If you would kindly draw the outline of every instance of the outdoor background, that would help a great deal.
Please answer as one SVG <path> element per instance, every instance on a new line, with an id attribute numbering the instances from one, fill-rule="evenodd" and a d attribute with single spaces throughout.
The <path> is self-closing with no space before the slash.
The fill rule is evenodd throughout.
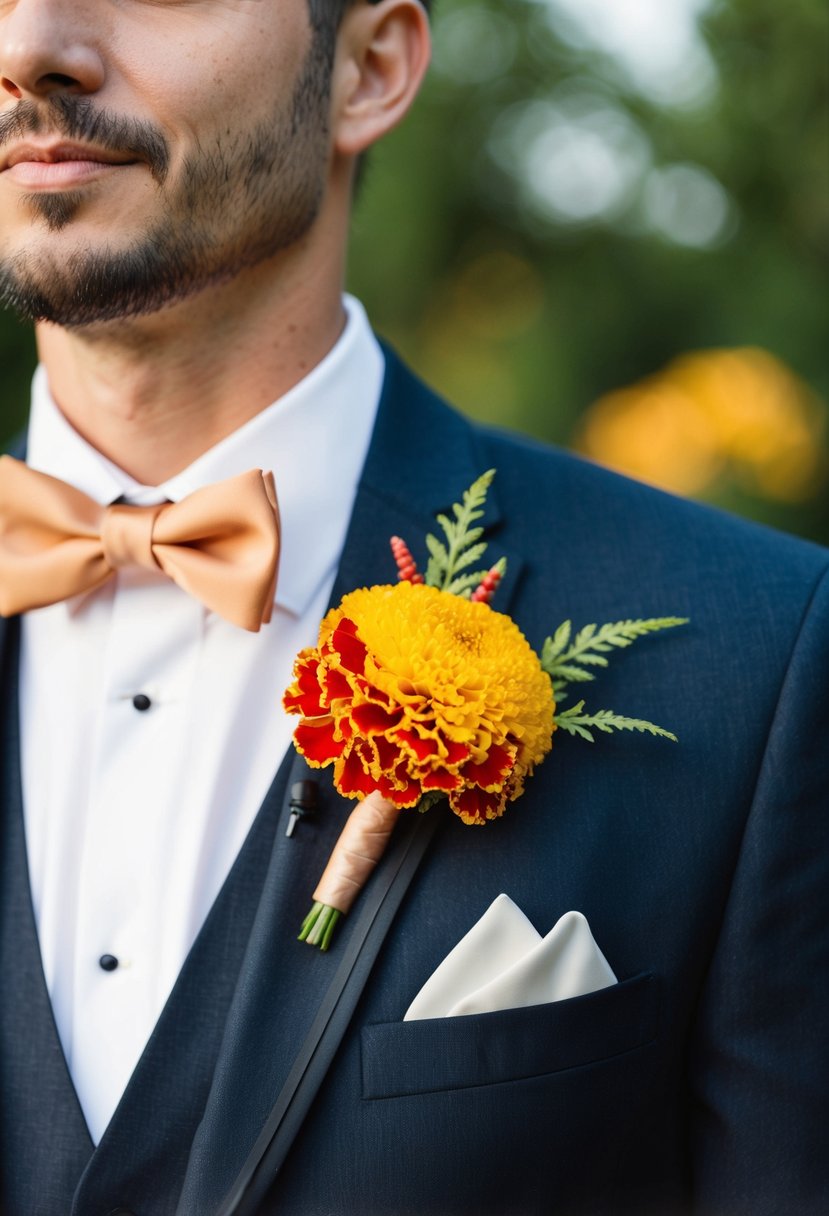
<path id="1" fill-rule="evenodd" d="M 355 217 L 350 286 L 364 301 L 376 326 L 424 377 L 474 417 L 561 444 L 668 488 L 829 543 L 829 54 L 829 7 L 821 0 L 436 0 L 434 67 L 415 115 L 370 159 Z M 0 315 L 1 432 L 11 434 L 22 420 L 34 352 L 28 332 Z"/>

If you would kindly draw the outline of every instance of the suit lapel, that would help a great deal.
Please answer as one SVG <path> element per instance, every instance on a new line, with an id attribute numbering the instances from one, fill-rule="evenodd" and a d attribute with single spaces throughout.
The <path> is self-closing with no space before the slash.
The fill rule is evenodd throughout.
<path id="1" fill-rule="evenodd" d="M 30 888 L 22 800 L 18 716 L 18 685 L 19 619 L 0 620 L 0 683 L 4 697 L 0 787 L 0 967 L 3 976 L 4 1000 L 0 1006 L 0 1208 L 18 1211 L 44 1210 L 47 1189 L 53 1203 L 68 1212 L 77 1181 L 94 1150 L 68 1070 L 57 1031 L 43 969 Z"/>
<path id="2" fill-rule="evenodd" d="M 344 594 L 360 586 L 395 582 L 395 570 L 388 547 L 392 535 L 401 535 L 406 539 L 422 569 L 426 564 L 425 534 L 436 531 L 435 513 L 448 510 L 468 486 L 488 468 L 487 460 L 469 423 L 440 400 L 408 371 L 392 352 L 386 349 L 387 369 L 376 425 L 360 484 L 331 602 L 336 605 Z M 502 521 L 496 479 L 488 497 L 484 519 L 485 539 L 492 540 L 491 557 L 507 556 L 507 574 L 498 592 L 498 609 L 505 612 L 523 564 L 519 554 L 500 549 L 497 538 Z"/>
<path id="3" fill-rule="evenodd" d="M 398 871 L 408 880 L 427 841 L 416 839 L 418 822 L 405 822 L 351 914 L 342 924 L 335 947 L 326 955 L 297 943 L 296 932 L 350 807 L 334 790 L 328 772 L 309 774 L 320 783 L 320 812 L 313 823 L 301 822 L 292 838 L 285 838 L 290 784 L 307 774 L 303 760 L 296 758 L 269 869 L 202 1123 L 195 1139 L 178 1211 L 243 1212 L 236 1205 L 269 1144 L 268 1128 L 286 1101 L 286 1082 L 302 1068 L 303 1045 L 308 1050 L 308 1033 L 331 994 L 344 957 L 351 955 L 346 1013 L 340 1012 L 336 1029 L 339 1042 L 402 896 Z M 409 374 L 391 353 L 387 353 L 387 372 L 375 430 L 359 486 L 332 598 L 334 604 L 355 587 L 395 581 L 388 539 L 401 534 L 425 564 L 424 534 L 434 528 L 434 512 L 447 509 L 486 467 L 470 427 Z M 499 606 L 504 610 L 522 564 L 515 554 L 508 554 L 508 575 L 499 591 Z M 491 492 L 484 522 L 499 557 L 497 495 Z M 256 1176 L 257 1193 L 263 1192 L 287 1149 L 286 1145 Z M 314 1086 L 318 1087 L 337 1048 L 329 1042 L 315 1064 Z M 380 904 L 385 908 L 366 929 L 359 910 Z M 308 1103 L 292 1106 L 290 1139 L 301 1122 Z"/>

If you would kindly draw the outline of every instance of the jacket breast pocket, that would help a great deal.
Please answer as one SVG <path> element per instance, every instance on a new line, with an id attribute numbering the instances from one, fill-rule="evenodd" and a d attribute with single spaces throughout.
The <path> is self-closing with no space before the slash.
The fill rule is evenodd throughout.
<path id="1" fill-rule="evenodd" d="M 522 1080 L 597 1063 L 642 1047 L 656 1037 L 658 1026 L 658 982 L 652 973 L 644 973 L 597 992 L 553 1003 L 468 1016 L 368 1025 L 362 1029 L 362 1097 L 368 1099 L 398 1097 Z"/>

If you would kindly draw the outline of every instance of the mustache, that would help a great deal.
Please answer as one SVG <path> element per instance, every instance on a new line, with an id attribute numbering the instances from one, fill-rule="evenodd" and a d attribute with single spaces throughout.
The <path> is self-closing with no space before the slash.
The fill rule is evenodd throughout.
<path id="1" fill-rule="evenodd" d="M 160 129 L 148 121 L 123 117 L 103 108 L 99 108 L 88 98 L 65 94 L 38 101 L 22 100 L 8 113 L 0 116 L 0 149 L 13 140 L 32 135 L 53 133 L 70 140 L 93 143 L 101 149 L 121 155 L 128 154 L 147 163 L 152 175 L 162 185 L 169 171 L 170 151 L 167 140 Z"/>

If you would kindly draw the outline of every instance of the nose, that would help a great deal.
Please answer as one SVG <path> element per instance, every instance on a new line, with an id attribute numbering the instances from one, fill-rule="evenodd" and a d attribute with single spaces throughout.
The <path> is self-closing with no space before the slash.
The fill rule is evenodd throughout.
<path id="1" fill-rule="evenodd" d="M 94 32 L 97 25 L 89 6 L 81 0 L 12 0 L 1 7 L 0 25 L 0 105 L 4 93 L 16 99 L 39 99 L 58 92 L 91 93 L 99 90 L 104 80 L 104 65 L 95 42 Z"/>

